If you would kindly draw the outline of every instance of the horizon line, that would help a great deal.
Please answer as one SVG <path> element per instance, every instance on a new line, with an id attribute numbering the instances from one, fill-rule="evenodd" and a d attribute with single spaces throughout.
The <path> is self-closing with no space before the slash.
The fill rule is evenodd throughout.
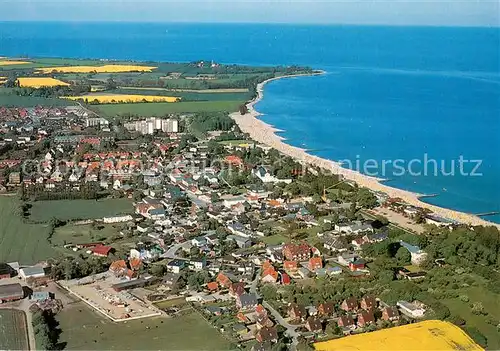
<path id="1" fill-rule="evenodd" d="M 409 24 L 387 23 L 374 23 L 332 22 L 269 22 L 247 21 L 238 21 L 240 22 L 226 21 L 213 22 L 207 21 L 158 21 L 128 20 L 93 20 L 89 19 L 81 20 L 51 20 L 39 19 L 33 20 L 27 19 L 5 20 L 0 19 L 0 23 L 59 23 L 84 24 L 88 23 L 113 24 L 140 24 L 186 24 L 209 25 L 282 25 L 305 26 L 345 26 L 368 27 L 419 27 L 442 28 L 479 28 L 500 29 L 500 23 L 496 25 L 487 24 L 483 25 L 453 24 Z"/>

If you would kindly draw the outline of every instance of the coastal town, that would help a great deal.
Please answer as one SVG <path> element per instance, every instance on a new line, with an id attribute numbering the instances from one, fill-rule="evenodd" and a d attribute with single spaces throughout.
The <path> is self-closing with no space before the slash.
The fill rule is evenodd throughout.
<path id="1" fill-rule="evenodd" d="M 250 103 L 239 106 L 239 112 L 168 113 L 161 116 L 134 115 L 125 120 L 104 117 L 87 102 L 69 106 L 0 107 L 0 243 L 0 313 L 14 311 L 10 318 L 28 331 L 22 349 L 58 349 L 61 342 L 77 342 L 80 349 L 106 349 L 115 344 L 117 349 L 161 349 L 328 350 L 332 342 L 346 348 L 351 337 L 362 343 L 378 342 L 378 334 L 390 339 L 421 338 L 430 348 L 453 342 L 461 349 L 476 350 L 499 347 L 500 317 L 495 307 L 499 297 L 500 235 L 497 226 L 470 215 L 448 215 L 449 211 L 428 206 L 383 185 L 287 146 L 274 134 L 274 130 L 257 119 L 253 104 L 262 96 L 262 78 Z M 41 240 L 23 236 L 13 226 L 41 235 Z M 129 330 L 136 338 L 123 335 L 124 345 L 118 339 Z M 178 340 L 165 347 L 169 335 Z"/>

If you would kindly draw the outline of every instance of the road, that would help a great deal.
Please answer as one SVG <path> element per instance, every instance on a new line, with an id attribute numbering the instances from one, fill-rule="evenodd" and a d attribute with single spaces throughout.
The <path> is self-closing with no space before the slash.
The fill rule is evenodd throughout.
<path id="1" fill-rule="evenodd" d="M 273 308 L 273 307 L 263 299 L 262 304 L 266 309 L 270 311 L 271 315 L 274 317 L 275 321 L 286 329 L 286 334 L 293 340 L 290 349 L 295 350 L 298 343 L 298 338 L 300 335 L 296 330 L 297 326 L 289 324 L 281 315 L 278 311 Z M 257 288 L 258 283 L 260 279 L 261 272 L 262 268 L 259 268 L 254 279 L 251 284 L 250 289 L 250 293 L 254 293 L 259 296 Z"/>
<path id="2" fill-rule="evenodd" d="M 191 246 L 191 242 L 189 241 L 185 241 L 185 242 L 177 244 L 172 245 L 162 256 L 164 258 L 176 259 L 180 259 L 184 260 L 186 258 L 179 256 L 176 255 L 177 251 L 181 249 L 182 248 L 187 248 Z"/>

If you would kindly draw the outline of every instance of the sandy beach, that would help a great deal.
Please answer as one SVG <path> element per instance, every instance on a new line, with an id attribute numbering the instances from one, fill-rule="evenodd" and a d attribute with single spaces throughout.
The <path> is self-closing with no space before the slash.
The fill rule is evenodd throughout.
<path id="1" fill-rule="evenodd" d="M 282 153 L 291 157 L 302 163 L 308 164 L 328 170 L 336 174 L 343 175 L 345 179 L 356 182 L 360 186 L 368 188 L 374 191 L 382 192 L 393 198 L 400 198 L 405 202 L 411 205 L 428 209 L 437 215 L 446 218 L 462 223 L 473 225 L 492 225 L 500 228 L 500 224 L 492 223 L 474 215 L 432 205 L 424 202 L 419 199 L 420 194 L 415 193 L 391 187 L 381 183 L 379 179 L 373 177 L 367 176 L 355 171 L 341 167 L 339 163 L 308 154 L 306 150 L 286 144 L 283 138 L 276 134 L 279 130 L 257 118 L 261 114 L 255 110 L 254 106 L 263 98 L 264 88 L 265 84 L 273 80 L 305 76 L 320 75 L 326 72 L 319 71 L 315 73 L 273 78 L 263 82 L 257 86 L 257 97 L 253 100 L 247 103 L 248 112 L 243 116 L 238 111 L 230 115 L 242 131 L 249 134 L 252 139 L 258 142 L 274 148 Z"/>

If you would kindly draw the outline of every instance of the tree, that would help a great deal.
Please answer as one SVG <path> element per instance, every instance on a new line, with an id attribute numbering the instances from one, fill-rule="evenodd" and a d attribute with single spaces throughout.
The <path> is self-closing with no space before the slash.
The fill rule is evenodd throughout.
<path id="1" fill-rule="evenodd" d="M 466 332 L 475 342 L 484 347 L 488 346 L 487 345 L 487 339 L 477 328 L 473 327 L 466 327 L 464 328 Z"/>
<path id="2" fill-rule="evenodd" d="M 395 257 L 399 265 L 405 265 L 410 263 L 411 261 L 411 255 L 407 249 L 403 247 L 400 247 L 397 251 Z"/>

